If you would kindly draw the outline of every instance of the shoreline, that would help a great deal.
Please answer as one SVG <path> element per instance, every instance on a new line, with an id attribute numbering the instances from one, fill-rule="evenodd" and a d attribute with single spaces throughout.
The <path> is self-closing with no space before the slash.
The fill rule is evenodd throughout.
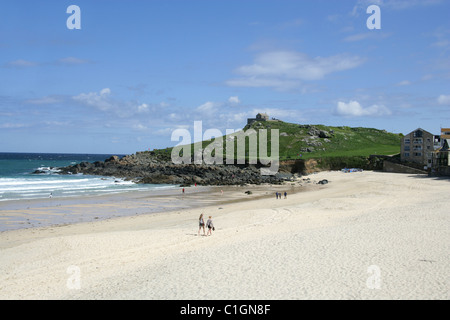
<path id="1" fill-rule="evenodd" d="M 38 199 L 12 200 L 0 202 L 0 233 L 2 232 L 33 228 L 54 227 L 70 224 L 91 222 L 122 217 L 156 213 L 200 207 L 209 203 L 224 204 L 236 201 L 246 201 L 250 199 L 264 198 L 270 196 L 268 191 L 261 191 L 271 187 L 274 191 L 280 189 L 287 190 L 291 193 L 304 191 L 306 187 L 290 181 L 288 184 L 278 185 L 214 186 L 196 186 L 184 187 L 186 193 L 181 192 L 183 187 L 178 187 L 162 189 L 131 191 L 100 195 L 96 195 Z M 246 195 L 244 190 L 251 190 L 253 195 Z M 206 193 L 207 197 L 203 197 Z"/>
<path id="2" fill-rule="evenodd" d="M 256 198 L 219 204 L 218 199 L 205 199 L 202 193 L 197 193 L 198 199 L 203 201 L 200 207 L 183 209 L 52 227 L 14 230 L 0 233 L 0 299 L 223 299 L 242 300 L 251 299 L 448 299 L 448 284 L 450 225 L 446 196 L 450 190 L 450 182 L 419 175 L 404 175 L 366 171 L 361 173 L 324 172 L 308 176 L 313 180 L 328 179 L 331 183 L 325 186 L 312 184 L 307 192 L 289 193 L 287 199 L 276 200 L 271 186 L 262 186 L 253 194 Z M 216 229 L 211 236 L 197 236 L 199 212 L 212 216 Z M 81 286 L 74 289 L 68 283 L 71 267 L 79 268 L 81 275 Z M 380 286 L 373 289 L 371 279 L 373 267 L 380 268 Z M 209 287 L 206 283 L 208 279 L 214 279 L 214 287 Z M 244 194 L 245 188 L 240 188 L 238 194 Z"/>

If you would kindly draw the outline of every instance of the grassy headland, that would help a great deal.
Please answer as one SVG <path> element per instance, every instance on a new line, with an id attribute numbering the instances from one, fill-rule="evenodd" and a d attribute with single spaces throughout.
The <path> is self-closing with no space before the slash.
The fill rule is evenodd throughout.
<path id="1" fill-rule="evenodd" d="M 280 161 L 294 160 L 306 160 L 310 159 L 367 157 L 371 155 L 392 155 L 400 152 L 400 143 L 403 135 L 372 128 L 352 127 L 343 126 L 337 127 L 321 125 L 304 125 L 291 123 L 280 121 L 258 121 L 243 128 L 244 133 L 252 129 L 256 132 L 257 151 L 259 148 L 259 130 L 263 129 L 267 129 L 267 149 L 270 155 L 271 145 L 271 138 L 270 129 L 279 129 L 279 157 Z M 168 148 L 149 151 L 152 156 L 169 161 L 172 152 L 172 148 Z M 223 151 L 225 157 L 226 145 L 231 142 L 230 136 L 221 137 L 223 142 Z M 245 151 L 245 157 L 248 161 L 249 149 L 249 138 L 246 136 Z M 211 144 L 215 139 L 202 141 L 202 147 L 204 148 Z M 234 153 L 236 157 L 237 151 L 237 144 L 235 140 Z M 192 156 L 194 153 L 194 144 L 191 144 Z"/>

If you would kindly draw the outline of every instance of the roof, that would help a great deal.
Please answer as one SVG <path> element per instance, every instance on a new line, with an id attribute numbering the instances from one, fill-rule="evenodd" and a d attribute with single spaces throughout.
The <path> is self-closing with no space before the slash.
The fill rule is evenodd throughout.
<path id="1" fill-rule="evenodd" d="M 431 135 L 434 135 L 432 133 L 428 132 L 428 131 L 423 129 L 419 127 L 420 128 L 418 128 L 414 130 L 409 133 L 408 132 L 408 136 L 410 134 L 412 134 L 417 131 L 420 130 Z"/>

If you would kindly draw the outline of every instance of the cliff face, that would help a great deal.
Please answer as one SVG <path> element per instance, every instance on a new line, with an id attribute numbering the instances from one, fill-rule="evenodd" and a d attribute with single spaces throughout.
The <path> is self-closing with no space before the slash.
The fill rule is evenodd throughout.
<path id="1" fill-rule="evenodd" d="M 224 185 L 257 184 L 265 183 L 278 184 L 282 183 L 283 179 L 279 176 L 264 176 L 260 174 L 260 169 L 254 166 L 218 165 L 174 164 L 170 161 L 159 159 L 146 152 L 126 156 L 121 159 L 116 155 L 104 161 L 100 161 L 93 163 L 86 162 L 62 168 L 60 168 L 62 174 L 76 174 L 80 173 L 94 175 L 111 176 L 130 179 L 138 183 L 165 184 L 171 184 L 190 185 L 196 183 L 200 185 Z"/>
<path id="2" fill-rule="evenodd" d="M 139 152 L 122 158 L 114 156 L 104 161 L 99 161 L 92 163 L 86 162 L 62 168 L 60 174 L 76 174 L 80 173 L 91 175 L 111 176 L 133 180 L 137 183 L 190 185 L 195 183 L 201 185 L 235 185 L 268 183 L 273 184 L 280 184 L 284 181 L 289 180 L 294 174 L 301 175 L 327 170 L 340 170 L 344 168 L 360 168 L 366 170 L 383 170 L 383 156 L 357 157 L 339 157 L 280 161 L 279 172 L 273 176 L 262 176 L 260 168 L 254 165 L 215 165 L 173 164 L 168 156 L 149 152 Z"/>

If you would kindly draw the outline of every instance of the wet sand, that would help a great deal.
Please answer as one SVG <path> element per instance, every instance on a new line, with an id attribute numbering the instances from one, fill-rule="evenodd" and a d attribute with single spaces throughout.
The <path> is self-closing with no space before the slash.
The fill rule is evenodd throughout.
<path id="1" fill-rule="evenodd" d="M 449 180 L 429 178 L 425 176 L 372 172 L 349 173 L 322 172 L 311 176 L 311 183 L 299 182 L 304 185 L 295 193 L 292 185 L 224 188 L 224 195 L 217 189 L 184 195 L 200 206 L 185 208 L 173 208 L 165 211 L 50 227 L 14 230 L 0 233 L 0 299 L 7 299 L 301 299 L 449 299 L 450 235 L 450 221 L 448 208 Z M 212 216 L 216 229 L 211 236 L 198 236 L 198 215 Z M 276 188 L 288 190 L 288 198 L 276 200 L 274 193 Z M 321 179 L 330 180 L 328 185 L 314 184 Z M 111 206 L 109 202 L 101 202 L 92 206 Z M 244 194 L 245 190 L 253 190 L 252 195 Z M 75 205 L 73 210 L 85 210 Z"/>

